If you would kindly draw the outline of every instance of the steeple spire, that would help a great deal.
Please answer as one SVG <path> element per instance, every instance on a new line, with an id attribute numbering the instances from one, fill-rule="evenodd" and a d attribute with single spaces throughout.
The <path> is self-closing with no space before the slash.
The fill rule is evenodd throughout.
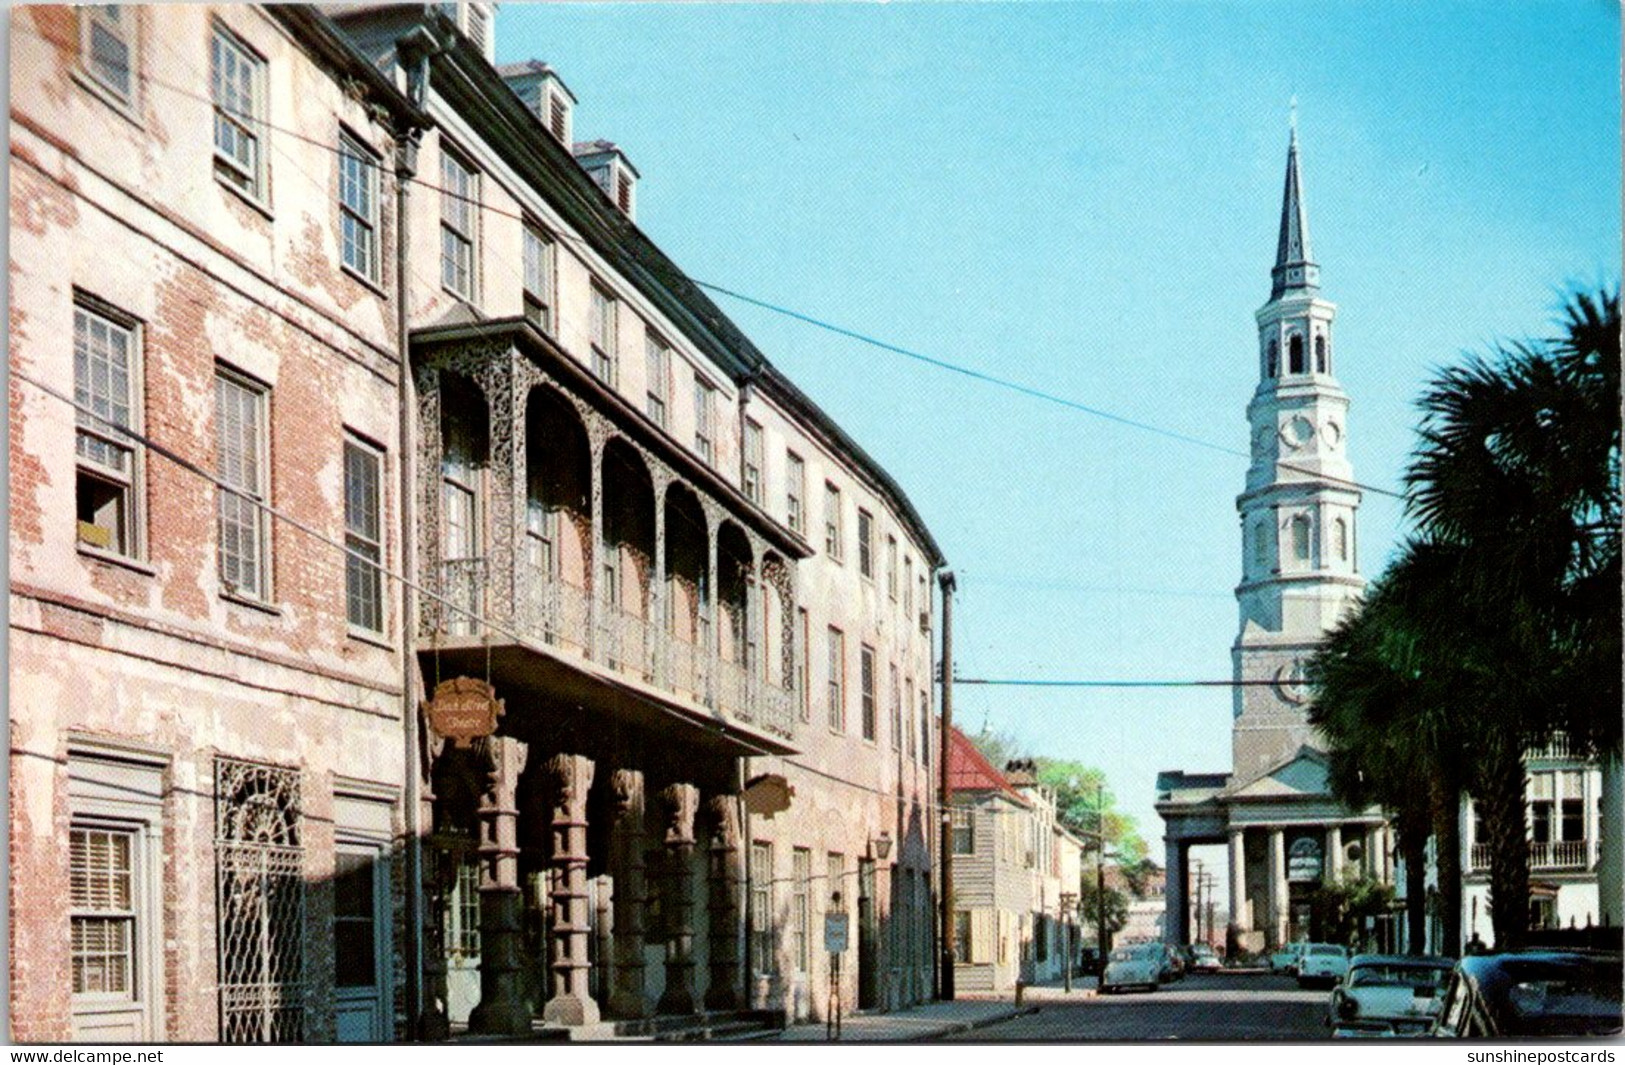
<path id="1" fill-rule="evenodd" d="M 1271 273 L 1272 279 L 1271 299 L 1277 299 L 1292 290 L 1313 292 L 1319 288 L 1318 264 L 1313 263 L 1307 219 L 1303 198 L 1299 165 L 1296 113 L 1296 102 L 1294 97 L 1291 124 L 1291 129 L 1276 261 Z"/>

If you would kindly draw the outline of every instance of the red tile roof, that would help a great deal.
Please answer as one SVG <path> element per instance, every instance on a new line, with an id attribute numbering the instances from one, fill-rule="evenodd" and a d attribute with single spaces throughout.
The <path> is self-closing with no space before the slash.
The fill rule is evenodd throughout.
<path id="1" fill-rule="evenodd" d="M 951 730 L 948 766 L 948 777 L 952 792 L 989 791 L 1000 791 L 1022 805 L 1028 805 L 1027 801 L 987 759 L 963 733 L 956 728 Z"/>

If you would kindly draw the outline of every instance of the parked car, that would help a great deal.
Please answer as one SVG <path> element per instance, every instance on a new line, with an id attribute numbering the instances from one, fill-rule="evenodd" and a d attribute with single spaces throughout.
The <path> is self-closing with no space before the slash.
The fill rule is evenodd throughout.
<path id="1" fill-rule="evenodd" d="M 1222 970 L 1223 964 L 1212 946 L 1204 942 L 1193 946 L 1191 950 L 1190 970 L 1194 972 L 1217 972 Z"/>
<path id="2" fill-rule="evenodd" d="M 1437 1017 L 1454 963 L 1448 958 L 1363 954 L 1350 959 L 1346 975 L 1332 993 L 1327 1021 L 1334 1038 L 1365 1037 L 1411 1037 L 1427 1035 Z"/>
<path id="3" fill-rule="evenodd" d="M 1102 953 L 1098 947 L 1087 946 L 1080 949 L 1079 972 L 1083 975 L 1099 976 L 1104 967 L 1104 959 Z"/>
<path id="4" fill-rule="evenodd" d="M 1344 978 L 1349 966 L 1349 956 L 1347 948 L 1339 945 L 1322 943 L 1308 943 L 1305 947 L 1298 965 L 1296 974 L 1298 985 L 1303 988 L 1313 985 L 1334 986 Z"/>
<path id="5" fill-rule="evenodd" d="M 1296 942 L 1285 945 L 1270 955 L 1270 971 L 1278 973 L 1296 974 L 1302 951 L 1306 944 L 1302 942 Z"/>
<path id="6" fill-rule="evenodd" d="M 1161 981 L 1167 955 L 1166 948 L 1157 942 L 1116 948 L 1112 951 L 1101 977 L 1099 989 L 1102 994 L 1130 987 L 1140 987 L 1153 992 Z"/>
<path id="7" fill-rule="evenodd" d="M 1622 955 L 1571 951 L 1530 951 L 1464 957 L 1455 966 L 1432 1035 L 1443 1038 L 1498 1039 L 1526 1037 L 1566 1037 L 1619 1035 L 1622 1030 Z"/>

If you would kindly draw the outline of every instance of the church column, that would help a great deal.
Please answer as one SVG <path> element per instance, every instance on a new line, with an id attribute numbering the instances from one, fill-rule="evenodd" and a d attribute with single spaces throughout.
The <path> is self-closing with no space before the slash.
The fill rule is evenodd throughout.
<path id="1" fill-rule="evenodd" d="M 701 1012 L 694 985 L 691 861 L 695 843 L 694 825 L 698 802 L 698 789 L 691 784 L 679 783 L 664 788 L 659 796 L 666 820 L 664 841 L 667 852 L 668 875 L 665 879 L 666 892 L 663 903 L 667 934 L 665 989 L 658 1007 L 661 1013 L 690 1014 Z"/>
<path id="2" fill-rule="evenodd" d="M 1186 853 L 1184 841 L 1171 836 L 1165 842 L 1165 892 L 1164 941 L 1171 944 L 1182 945 L 1189 942 L 1189 906 L 1188 902 L 1185 859 Z"/>
<path id="3" fill-rule="evenodd" d="M 1268 930 L 1270 939 L 1269 946 L 1278 947 L 1286 942 L 1289 925 L 1289 890 L 1287 878 L 1283 829 L 1276 827 L 1269 830 L 1268 840 L 1269 894 L 1270 924 Z"/>
<path id="4" fill-rule="evenodd" d="M 594 763 L 582 755 L 560 754 L 550 759 L 546 766 L 554 799 L 552 810 L 552 923 L 551 996 L 543 1010 L 543 1020 L 553 1024 L 576 1026 L 598 1023 L 600 1012 L 588 989 L 588 937 L 591 932 L 586 872 L 588 858 L 586 804 L 594 773 Z"/>
<path id="5" fill-rule="evenodd" d="M 644 949 L 646 884 L 644 875 L 643 826 L 645 812 L 644 777 L 640 770 L 618 769 L 611 774 L 610 785 L 613 805 L 610 847 L 610 870 L 614 880 L 613 984 L 609 997 L 609 1010 L 615 1017 L 640 1018 L 649 1015 L 649 1004 L 645 996 L 645 964 Z"/>
<path id="6" fill-rule="evenodd" d="M 737 811 L 737 795 L 723 794 L 711 797 L 707 804 L 712 829 L 709 851 L 708 903 L 709 917 L 709 984 L 704 1003 L 709 1010 L 729 1010 L 741 1007 L 740 980 L 739 892 L 741 883 L 740 862 L 740 835 Z"/>
<path id="7" fill-rule="evenodd" d="M 480 864 L 481 999 L 468 1018 L 471 1033 L 494 1035 L 530 1035 L 531 1011 L 521 992 L 519 975 L 521 967 L 520 888 L 518 882 L 517 809 L 514 795 L 529 752 L 525 743 L 508 737 L 493 737 L 488 741 L 489 767 L 487 783 L 479 813 L 481 823 Z"/>
<path id="8" fill-rule="evenodd" d="M 1251 930 L 1250 916 L 1247 912 L 1248 906 L 1246 890 L 1245 843 L 1245 829 L 1238 827 L 1229 829 L 1229 887 L 1231 916 L 1230 925 L 1237 934 Z"/>
<path id="9" fill-rule="evenodd" d="M 1325 867 L 1327 881 L 1334 884 L 1341 881 L 1343 873 L 1343 860 L 1342 825 L 1336 824 L 1328 827 L 1326 833 L 1326 851 L 1327 857 Z"/>

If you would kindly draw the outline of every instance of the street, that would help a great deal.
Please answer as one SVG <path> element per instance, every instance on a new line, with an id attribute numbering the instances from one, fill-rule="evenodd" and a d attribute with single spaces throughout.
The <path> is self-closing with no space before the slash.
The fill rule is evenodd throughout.
<path id="1" fill-rule="evenodd" d="M 1093 1040 L 1132 1041 L 1178 1039 L 1215 1040 L 1315 1040 L 1328 1038 L 1323 1022 L 1329 992 L 1320 989 L 1300 990 L 1290 977 L 1265 974 L 1193 975 L 1150 993 L 1136 992 L 1084 997 L 1074 990 L 1072 998 L 1047 987 L 1029 995 L 1028 1001 L 1040 1005 L 1039 1011 L 952 1037 L 957 1040 L 996 1042 L 1035 1040 Z"/>

